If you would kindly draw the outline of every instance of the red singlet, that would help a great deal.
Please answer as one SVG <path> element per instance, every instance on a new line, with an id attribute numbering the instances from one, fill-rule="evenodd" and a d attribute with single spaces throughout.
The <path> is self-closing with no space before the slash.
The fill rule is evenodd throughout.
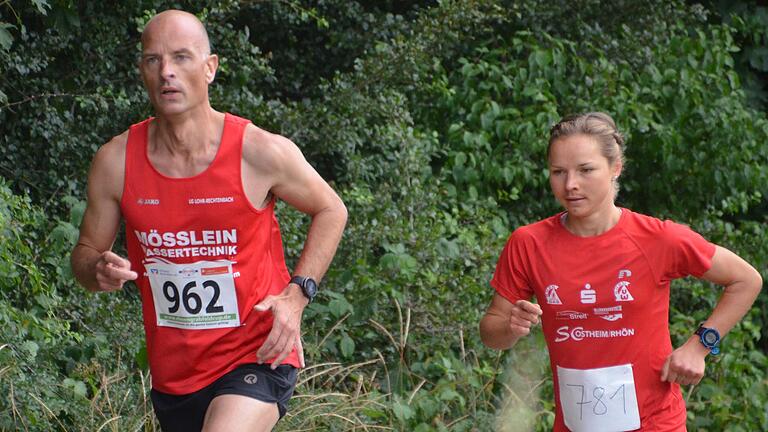
<path id="1" fill-rule="evenodd" d="M 144 323 L 153 389 L 170 394 L 187 394 L 201 389 L 240 364 L 256 361 L 256 352 L 265 340 L 272 326 L 272 312 L 256 312 L 253 307 L 268 295 L 280 294 L 290 279 L 285 263 L 279 227 L 274 212 L 274 199 L 263 209 L 254 208 L 244 193 L 241 177 L 242 143 L 247 120 L 226 113 L 221 143 L 214 160 L 206 170 L 196 176 L 185 178 L 171 178 L 157 172 L 147 156 L 149 119 L 132 126 L 129 131 L 126 151 L 125 180 L 120 209 L 125 219 L 128 254 L 132 269 L 140 275 L 137 282 L 142 298 Z M 295 350 L 284 362 L 299 367 Z"/>
<path id="2" fill-rule="evenodd" d="M 549 352 L 556 399 L 555 431 L 567 431 L 563 408 L 565 401 L 571 425 L 584 427 L 586 421 L 632 424 L 632 392 L 636 396 L 635 411 L 643 431 L 685 431 L 686 412 L 679 385 L 660 381 L 660 371 L 672 348 L 668 325 L 670 280 L 691 275 L 700 276 L 710 268 L 715 246 L 685 226 L 668 221 L 662 221 L 624 209 L 617 225 L 599 236 L 577 237 L 563 227 L 560 214 L 513 231 L 501 255 L 491 285 L 511 303 L 535 296 L 543 311 L 542 326 Z M 612 430 L 634 430 L 625 426 Z"/>

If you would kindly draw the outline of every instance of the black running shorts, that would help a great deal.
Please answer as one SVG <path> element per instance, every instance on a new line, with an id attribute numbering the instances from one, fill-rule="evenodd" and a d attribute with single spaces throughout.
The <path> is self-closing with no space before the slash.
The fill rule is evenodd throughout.
<path id="1" fill-rule="evenodd" d="M 290 365 L 280 365 L 273 371 L 268 364 L 251 364 L 243 364 L 206 387 L 196 392 L 185 395 L 171 395 L 151 389 L 151 397 L 155 413 L 164 432 L 192 432 L 201 430 L 207 409 L 212 400 L 219 395 L 231 394 L 246 396 L 267 403 L 276 403 L 281 419 L 287 411 L 286 405 L 293 393 L 297 378 L 297 369 Z"/>

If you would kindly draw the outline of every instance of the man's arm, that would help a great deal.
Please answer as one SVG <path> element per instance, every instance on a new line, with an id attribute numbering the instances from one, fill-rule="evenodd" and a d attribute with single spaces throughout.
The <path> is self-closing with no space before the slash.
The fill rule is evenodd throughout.
<path id="1" fill-rule="evenodd" d="M 294 274 L 313 278 L 319 282 L 324 275 L 335 253 L 347 220 L 347 210 L 340 198 L 305 159 L 299 149 L 289 140 L 285 138 L 252 130 L 246 137 L 257 137 L 263 140 L 259 145 L 258 157 L 253 157 L 256 172 L 267 173 L 270 180 L 270 192 L 298 210 L 310 216 L 312 220 L 300 258 L 294 270 Z M 300 359 L 303 366 L 303 354 L 300 338 L 300 328 L 301 316 L 308 301 L 297 284 L 289 284 L 281 295 L 268 297 L 255 307 L 258 311 L 272 310 L 274 317 L 273 329 L 257 355 L 260 361 L 274 360 L 271 367 L 277 367 L 295 346 L 298 350 Z M 244 151 L 247 165 L 249 151 Z"/>
<path id="2" fill-rule="evenodd" d="M 721 285 L 725 287 L 723 293 L 710 317 L 702 324 L 706 327 L 714 328 L 724 337 L 749 310 L 757 297 L 762 287 L 762 279 L 759 273 L 751 265 L 734 253 L 717 245 L 710 269 L 702 275 L 702 279 Z M 705 357 L 710 351 L 702 345 L 697 335 L 692 335 L 685 343 L 670 354 L 662 368 L 661 381 L 677 382 L 684 385 L 691 384 L 697 384 L 703 376 L 705 371 Z"/>
<path id="3" fill-rule="evenodd" d="M 136 279 L 137 274 L 130 270 L 130 262 L 110 251 L 115 239 L 120 221 L 120 201 L 124 176 L 125 145 L 127 133 L 113 139 L 98 150 L 93 160 L 89 174 L 87 190 L 87 205 L 80 228 L 79 239 L 71 254 L 71 263 L 74 275 L 80 284 L 90 291 L 111 291 L 120 289 L 125 281 Z"/>

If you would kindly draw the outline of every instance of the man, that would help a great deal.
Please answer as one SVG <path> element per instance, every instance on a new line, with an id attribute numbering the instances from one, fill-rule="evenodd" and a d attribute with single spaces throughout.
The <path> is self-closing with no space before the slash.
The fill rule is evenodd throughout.
<path id="1" fill-rule="evenodd" d="M 217 55 L 211 55 L 206 29 L 194 15 L 170 9 L 153 17 L 143 31 L 140 73 L 157 117 L 140 122 L 102 146 L 94 157 L 88 180 L 88 204 L 71 259 L 76 279 L 90 291 L 115 291 L 129 280 L 135 280 L 141 292 L 150 368 L 153 378 L 152 401 L 164 431 L 270 431 L 283 414 L 296 382 L 296 368 L 304 366 L 300 332 L 301 316 L 334 254 L 347 219 L 346 209 L 337 195 L 306 161 L 296 146 L 287 139 L 267 132 L 235 116 L 213 110 L 209 103 L 208 86 L 213 82 L 218 65 Z M 285 267 L 280 232 L 274 214 L 275 199 L 281 199 L 313 218 L 305 244 L 292 278 Z M 126 222 L 128 260 L 110 252 L 122 217 Z"/>

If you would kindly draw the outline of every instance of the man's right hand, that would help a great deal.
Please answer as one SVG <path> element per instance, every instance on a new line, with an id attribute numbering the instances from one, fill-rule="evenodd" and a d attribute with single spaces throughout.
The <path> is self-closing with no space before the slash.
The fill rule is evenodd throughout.
<path id="1" fill-rule="evenodd" d="M 97 289 L 100 291 L 115 291 L 121 289 L 124 283 L 129 280 L 137 280 L 138 274 L 131 270 L 131 262 L 119 256 L 110 251 L 104 251 L 101 255 L 96 263 L 96 273 Z"/>
<path id="2" fill-rule="evenodd" d="M 515 337 L 518 338 L 529 334 L 532 326 L 538 324 L 540 320 L 539 318 L 542 314 L 542 311 L 539 305 L 525 300 L 519 300 L 513 304 L 510 311 L 509 326 L 510 330 Z"/>

